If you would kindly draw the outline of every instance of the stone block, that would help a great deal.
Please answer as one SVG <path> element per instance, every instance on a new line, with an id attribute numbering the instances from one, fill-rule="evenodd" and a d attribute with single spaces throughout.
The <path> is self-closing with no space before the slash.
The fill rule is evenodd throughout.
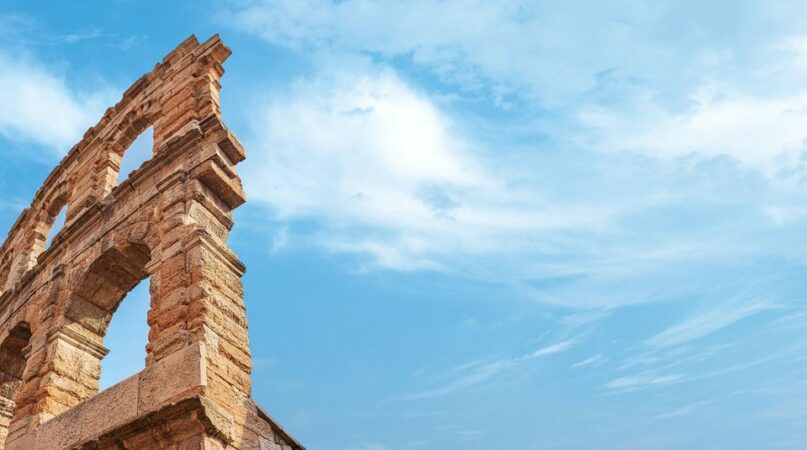
<path id="1" fill-rule="evenodd" d="M 196 343 L 163 358 L 141 372 L 140 377 L 138 408 L 138 413 L 143 414 L 147 412 L 156 410 L 165 403 L 177 401 L 200 393 L 207 384 L 207 377 L 205 365 L 205 351 L 202 343 Z"/>
<path id="2" fill-rule="evenodd" d="M 46 422 L 36 430 L 36 450 L 57 450 L 66 449 L 86 441 L 95 436 L 100 436 L 105 432 L 127 423 L 137 417 L 137 407 L 139 375 L 135 375 L 111 387 L 85 402 Z"/>
<path id="3" fill-rule="evenodd" d="M 7 444 L 5 447 L 5 450 L 31 450 L 36 449 L 35 442 L 35 434 L 28 434 Z"/>
<path id="4" fill-rule="evenodd" d="M 77 422 L 81 432 L 80 442 L 84 442 L 92 437 L 101 435 L 105 432 L 127 423 L 138 416 L 139 373 L 107 389 L 101 393 L 75 408 L 81 410 Z"/>

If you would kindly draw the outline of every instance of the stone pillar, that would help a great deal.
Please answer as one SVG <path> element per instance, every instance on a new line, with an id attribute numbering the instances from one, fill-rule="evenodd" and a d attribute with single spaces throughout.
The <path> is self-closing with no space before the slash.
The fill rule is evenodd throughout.
<path id="1" fill-rule="evenodd" d="M 42 394 L 37 400 L 35 412 L 38 416 L 38 422 L 42 423 L 66 411 L 96 394 L 99 388 L 98 382 L 101 374 L 100 360 L 108 353 L 107 349 L 88 336 L 86 332 L 79 332 L 69 327 L 63 327 L 50 335 L 47 341 L 47 352 L 52 367 L 42 378 Z"/>
<path id="2" fill-rule="evenodd" d="M 191 122 L 202 122 L 208 117 L 220 115 L 219 96 L 221 86 L 219 82 L 224 73 L 222 64 L 232 52 L 219 40 L 212 40 L 205 44 L 200 53 L 204 55 L 198 58 L 194 55 L 184 54 L 182 45 L 164 59 L 163 63 L 177 68 L 172 78 L 182 81 L 172 83 L 171 87 L 161 100 L 160 111 L 154 123 L 154 145 L 158 153 L 163 147 L 164 143 Z"/>
<path id="3" fill-rule="evenodd" d="M 10 431 L 10 426 L 15 413 L 19 392 L 24 383 L 24 376 L 30 350 L 30 341 L 31 333 L 27 324 L 17 327 L 0 345 L 0 447 L 1 449 Z"/>
<path id="4" fill-rule="evenodd" d="M 227 206 L 219 200 L 214 192 L 198 180 L 178 174 L 160 186 L 162 193 L 161 211 L 163 228 L 160 249 L 161 259 L 152 267 L 152 305 L 149 315 L 150 332 L 148 349 L 147 366 L 163 359 L 197 342 L 206 346 L 209 389 L 220 393 L 221 400 L 229 403 L 249 397 L 250 385 L 251 359 L 249 350 L 246 315 L 241 278 L 244 272 L 244 266 L 226 245 L 227 234 L 232 224 Z M 239 394 L 231 396 L 236 390 Z"/>

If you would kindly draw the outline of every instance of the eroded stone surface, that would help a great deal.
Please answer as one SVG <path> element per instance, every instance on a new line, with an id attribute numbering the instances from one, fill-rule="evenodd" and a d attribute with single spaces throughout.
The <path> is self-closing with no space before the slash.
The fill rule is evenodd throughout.
<path id="1" fill-rule="evenodd" d="M 194 36 L 181 43 L 147 74 L 140 78 L 65 157 L 18 219 L 0 249 L 0 450 L 115 449 L 295 449 L 302 448 L 250 399 L 251 360 L 241 278 L 245 268 L 227 245 L 233 210 L 246 200 L 235 166 L 246 158 L 241 145 L 221 121 L 219 94 L 222 65 L 231 52 L 216 35 L 202 44 Z M 100 360 L 108 353 L 102 343 L 113 313 L 127 293 L 145 278 L 151 278 L 146 369 L 99 394 Z M 121 156 L 140 133 L 150 126 L 154 128 L 154 157 L 119 183 Z M 45 239 L 61 207 L 67 206 L 66 224 L 46 252 Z"/>

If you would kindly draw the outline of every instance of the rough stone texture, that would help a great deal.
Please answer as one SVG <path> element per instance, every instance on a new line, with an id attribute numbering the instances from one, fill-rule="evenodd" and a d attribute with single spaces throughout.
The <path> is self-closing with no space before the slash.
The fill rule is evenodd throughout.
<path id="1" fill-rule="evenodd" d="M 303 448 L 251 401 L 251 361 L 241 278 L 245 268 L 225 242 L 233 225 L 232 211 L 246 200 L 235 166 L 246 158 L 243 148 L 221 121 L 219 94 L 222 64 L 231 52 L 216 35 L 201 44 L 192 36 L 167 55 L 151 72 L 141 77 L 64 158 L 14 225 L 0 250 L 0 450 L 115 449 L 231 450 L 236 449 L 294 450 Z M 146 365 L 145 370 L 98 394 L 104 335 L 113 314 L 129 290 L 149 276 L 151 300 Z M 154 130 L 154 157 L 118 184 L 121 157 L 137 136 L 151 125 Z M 46 251 L 46 238 L 58 212 L 67 206 L 66 223 Z"/>

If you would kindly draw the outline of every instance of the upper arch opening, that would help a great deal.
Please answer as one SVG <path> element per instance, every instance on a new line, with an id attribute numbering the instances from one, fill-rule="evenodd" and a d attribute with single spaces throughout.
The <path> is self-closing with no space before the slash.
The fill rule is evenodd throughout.
<path id="1" fill-rule="evenodd" d="M 117 179 L 117 185 L 126 180 L 131 173 L 142 166 L 142 164 L 152 159 L 154 153 L 153 149 L 154 145 L 154 131 L 153 127 L 148 127 L 138 135 L 136 139 L 125 149 L 120 157 L 119 169 Z"/>
<path id="2" fill-rule="evenodd" d="M 49 222 L 49 228 L 48 235 L 46 240 L 44 249 L 47 250 L 51 245 L 56 235 L 61 231 L 64 226 L 66 219 L 67 206 L 63 205 L 59 210 L 55 216 L 54 216 L 49 213 L 48 221 Z"/>

